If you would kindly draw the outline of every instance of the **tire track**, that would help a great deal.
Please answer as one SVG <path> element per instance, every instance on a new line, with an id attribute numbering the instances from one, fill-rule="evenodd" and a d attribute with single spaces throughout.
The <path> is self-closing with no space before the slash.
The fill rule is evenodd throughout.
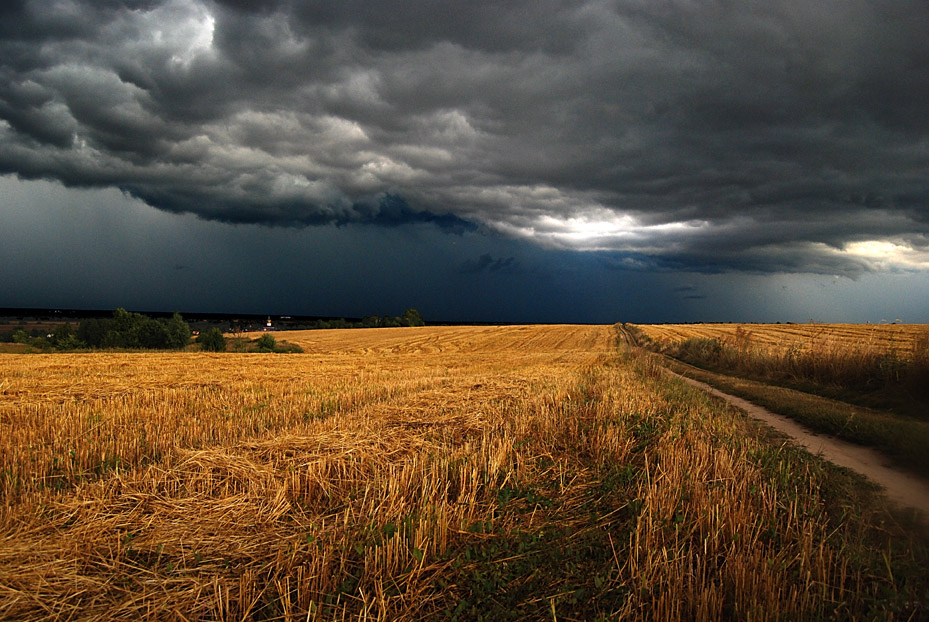
<path id="1" fill-rule="evenodd" d="M 816 434 L 788 417 L 777 414 L 742 398 L 725 393 L 705 383 L 668 371 L 689 384 L 723 399 L 755 418 L 784 433 L 808 451 L 836 464 L 850 469 L 864 476 L 882 487 L 887 497 L 900 506 L 914 508 L 921 513 L 924 526 L 929 527 L 929 482 L 915 475 L 887 466 L 885 457 L 878 451 L 849 443 L 827 435 Z"/>

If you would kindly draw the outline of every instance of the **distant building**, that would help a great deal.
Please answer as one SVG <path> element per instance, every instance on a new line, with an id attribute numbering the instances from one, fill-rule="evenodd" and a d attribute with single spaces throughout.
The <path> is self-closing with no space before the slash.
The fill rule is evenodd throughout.
<path id="1" fill-rule="evenodd" d="M 270 316 L 268 316 L 266 323 L 263 329 L 261 330 L 266 331 L 273 331 L 274 329 Z"/>

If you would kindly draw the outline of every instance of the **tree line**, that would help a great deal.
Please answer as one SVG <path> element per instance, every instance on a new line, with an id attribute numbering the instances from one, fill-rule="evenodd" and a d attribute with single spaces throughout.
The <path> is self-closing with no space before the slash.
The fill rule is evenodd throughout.
<path id="1" fill-rule="evenodd" d="M 89 318 L 81 320 L 76 329 L 69 323 L 61 324 L 48 333 L 41 333 L 34 329 L 31 334 L 21 329 L 12 333 L 12 341 L 41 350 L 120 349 L 183 349 L 191 342 L 192 331 L 190 326 L 179 313 L 175 312 L 170 318 L 155 318 L 117 308 L 111 318 Z M 424 326 L 425 322 L 417 310 L 409 308 L 403 315 L 394 317 L 373 315 L 364 317 L 361 321 L 331 320 L 317 322 L 313 328 L 360 328 Z M 226 351 L 226 341 L 220 328 L 212 327 L 199 335 L 197 342 L 204 351 Z M 296 346 L 277 344 L 272 336 L 266 335 L 255 341 L 257 351 L 281 352 L 299 350 Z M 229 330 L 239 332 L 234 324 Z"/>
<path id="2" fill-rule="evenodd" d="M 110 348 L 133 349 L 182 349 L 190 343 L 192 333 L 189 325 L 180 314 L 175 312 L 170 318 L 162 318 L 156 319 L 142 314 L 129 312 L 121 308 L 115 310 L 112 318 L 88 318 L 81 321 L 75 331 L 71 324 L 62 324 L 44 336 L 31 336 L 22 329 L 13 333 L 13 342 L 23 343 L 42 350 L 106 349 Z"/>
<path id="3" fill-rule="evenodd" d="M 374 315 L 366 316 L 359 321 L 349 321 L 344 319 L 328 320 L 319 320 L 316 324 L 316 328 L 324 329 L 345 328 L 368 328 L 391 327 L 405 327 L 424 326 L 425 323 L 419 312 L 415 309 L 407 309 L 402 316 L 382 316 Z"/>
<path id="4" fill-rule="evenodd" d="M 421 314 L 415 309 L 409 308 L 400 316 L 389 316 L 369 315 L 359 319 L 334 318 L 328 319 L 304 320 L 292 320 L 284 322 L 283 330 L 347 329 L 395 327 L 407 327 L 426 326 Z M 246 332 L 250 322 L 244 320 L 234 319 L 228 325 L 227 333 L 236 333 Z"/>

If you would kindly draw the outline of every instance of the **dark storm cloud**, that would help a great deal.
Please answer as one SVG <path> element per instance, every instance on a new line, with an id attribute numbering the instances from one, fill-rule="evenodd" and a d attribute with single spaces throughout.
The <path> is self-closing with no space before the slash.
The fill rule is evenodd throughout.
<path id="1" fill-rule="evenodd" d="M 704 294 L 697 293 L 698 289 L 697 287 L 690 285 L 673 288 L 673 291 L 683 295 L 680 297 L 684 300 L 706 300 L 708 297 Z"/>
<path id="2" fill-rule="evenodd" d="M 493 258 L 489 253 L 485 253 L 475 260 L 468 260 L 462 263 L 460 267 L 459 272 L 463 274 L 471 274 L 494 273 L 500 272 L 507 273 L 514 273 L 520 271 L 519 262 L 515 257 L 511 256 L 504 258 Z"/>
<path id="3" fill-rule="evenodd" d="M 227 0 L 66 1 L 53 3 L 28 0 L 3 4 L 0 30 L 0 172 L 61 181 L 71 186 L 116 187 L 165 211 L 193 213 L 205 219 L 275 225 L 432 223 L 452 233 L 481 228 L 554 248 L 602 251 L 606 267 L 700 271 L 811 272 L 851 275 L 881 269 L 929 266 L 929 4 L 921 0 L 692 2 L 635 0 L 558 2 L 246 2 Z"/>

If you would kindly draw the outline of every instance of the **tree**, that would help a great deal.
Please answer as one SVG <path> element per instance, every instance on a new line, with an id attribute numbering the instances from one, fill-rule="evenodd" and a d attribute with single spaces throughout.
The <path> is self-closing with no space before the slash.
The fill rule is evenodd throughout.
<path id="1" fill-rule="evenodd" d="M 191 333 L 189 325 L 185 322 L 180 314 L 175 312 L 171 318 L 157 320 L 139 313 L 131 313 L 121 308 L 114 310 L 113 319 L 89 318 L 81 321 L 77 329 L 76 340 L 91 348 L 138 348 L 161 349 L 182 349 L 189 343 Z"/>
<path id="2" fill-rule="evenodd" d="M 138 348 L 143 347 L 141 343 L 141 324 L 146 318 L 140 314 L 129 312 L 122 308 L 118 308 L 114 311 L 113 318 L 108 322 L 101 346 L 108 348 Z"/>
<path id="3" fill-rule="evenodd" d="M 51 337 L 51 344 L 58 350 L 72 350 L 84 347 L 84 345 L 77 337 L 71 325 L 66 323 L 58 326 L 53 331 Z"/>
<path id="4" fill-rule="evenodd" d="M 371 328 L 378 327 L 382 325 L 382 319 L 377 315 L 371 315 L 363 318 L 361 322 L 361 326 L 365 328 Z"/>
<path id="5" fill-rule="evenodd" d="M 191 335 L 191 330 L 189 325 L 178 312 L 174 312 L 170 319 L 162 320 L 165 326 L 168 336 L 167 343 L 169 348 L 182 349 L 187 346 L 190 341 Z"/>
<path id="6" fill-rule="evenodd" d="M 411 308 L 404 313 L 401 319 L 403 326 L 424 326 L 425 323 L 418 311 Z"/>
<path id="7" fill-rule="evenodd" d="M 102 347 L 107 333 L 110 320 L 99 318 L 88 318 L 80 321 L 77 331 L 77 338 L 91 348 L 97 348 Z"/>
<path id="8" fill-rule="evenodd" d="M 165 349 L 169 347 L 169 335 L 165 324 L 156 320 L 143 316 L 143 319 L 138 320 L 133 327 L 131 341 L 134 346 L 150 349 Z"/>
<path id="9" fill-rule="evenodd" d="M 213 327 L 205 332 L 200 334 L 197 341 L 205 351 L 224 352 L 226 347 L 226 340 L 219 328 Z"/>

